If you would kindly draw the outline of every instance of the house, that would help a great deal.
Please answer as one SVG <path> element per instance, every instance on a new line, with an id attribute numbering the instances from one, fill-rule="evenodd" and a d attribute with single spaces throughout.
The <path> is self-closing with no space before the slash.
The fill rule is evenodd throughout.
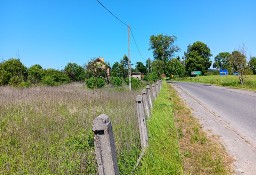
<path id="1" fill-rule="evenodd" d="M 140 80 L 142 79 L 142 75 L 141 72 L 132 72 L 131 75 L 131 77 L 136 78 Z"/>

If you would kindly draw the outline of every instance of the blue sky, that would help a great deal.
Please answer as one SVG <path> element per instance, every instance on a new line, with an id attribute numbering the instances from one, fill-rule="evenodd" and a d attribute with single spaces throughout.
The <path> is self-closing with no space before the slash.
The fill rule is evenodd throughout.
<path id="1" fill-rule="evenodd" d="M 12 57 L 18 57 L 28 67 L 35 64 L 39 64 L 44 68 L 50 68 L 63 69 L 67 63 L 72 62 L 82 65 L 86 63 L 91 59 L 99 56 L 104 57 L 107 62 L 113 63 L 122 59 L 123 55 L 128 53 L 128 35 L 127 28 L 112 16 L 95 0 L 0 0 L 0 61 L 6 60 Z M 188 45 L 196 41 L 201 41 L 207 44 L 210 48 L 213 55 L 212 59 L 220 52 L 226 51 L 230 52 L 244 45 L 247 52 L 247 56 L 256 56 L 256 15 L 255 10 L 256 4 L 256 0 L 158 0 L 143 0 L 139 1 L 135 0 L 100 0 L 103 4 L 122 20 L 131 26 L 134 35 L 143 58 L 140 55 L 133 40 L 131 38 L 131 62 L 134 64 L 139 61 L 144 63 L 147 58 L 153 59 L 152 51 L 149 49 L 149 36 L 160 34 L 173 35 L 177 37 L 176 43 L 182 50 L 175 55 L 183 56 L 186 50 Z"/>

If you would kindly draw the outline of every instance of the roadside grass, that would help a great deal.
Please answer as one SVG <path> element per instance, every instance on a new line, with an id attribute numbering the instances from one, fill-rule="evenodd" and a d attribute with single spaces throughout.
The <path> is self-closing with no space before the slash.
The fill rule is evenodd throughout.
<path id="1" fill-rule="evenodd" d="M 81 84 L 69 84 L 56 87 L 35 87 L 20 89 L 9 87 L 0 87 L 0 174 L 97 174 L 96 161 L 95 163 L 92 127 L 92 120 L 103 112 L 110 117 L 113 127 L 117 151 L 120 174 L 130 174 L 138 158 L 140 151 L 139 131 L 138 131 L 136 111 L 135 98 L 139 91 L 115 90 L 110 88 L 106 88 L 95 90 L 88 90 Z"/>
<path id="2" fill-rule="evenodd" d="M 175 123 L 178 133 L 180 149 L 183 165 L 184 174 L 188 175 L 191 174 L 198 174 L 202 175 L 215 174 L 219 174 L 223 175 L 228 174 L 232 174 L 232 164 L 233 160 L 226 152 L 224 147 L 220 143 L 217 136 L 207 134 L 202 128 L 197 119 L 193 117 L 190 111 L 186 106 L 183 101 L 179 98 L 175 90 L 170 85 L 169 92 L 170 99 L 172 103 L 173 112 L 174 112 Z"/>
<path id="3" fill-rule="evenodd" d="M 173 114 L 171 100 L 170 102 L 171 95 L 169 90 L 169 86 L 163 81 L 163 87 L 157 98 L 154 102 L 153 107 L 151 118 L 149 119 L 147 123 L 149 139 L 149 145 L 143 158 L 142 157 L 141 165 L 137 169 L 135 174 L 148 175 L 154 175 L 161 174 L 165 175 L 170 174 L 183 174 L 182 166 L 182 162 L 179 151 L 179 146 L 178 142 L 177 131 L 175 127 Z"/>
<path id="4" fill-rule="evenodd" d="M 247 89 L 252 90 L 256 90 L 256 75 L 246 75 L 244 79 L 244 83 L 242 86 L 239 82 L 238 76 L 232 75 L 224 76 L 215 75 L 211 76 L 204 76 L 192 77 L 180 78 L 174 79 L 178 81 L 193 82 L 201 83 L 212 84 L 220 86 L 225 86 L 235 88 Z"/>

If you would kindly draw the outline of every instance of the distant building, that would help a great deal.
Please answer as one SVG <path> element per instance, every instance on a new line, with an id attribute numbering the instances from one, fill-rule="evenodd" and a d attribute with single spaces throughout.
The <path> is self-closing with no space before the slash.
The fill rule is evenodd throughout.
<path id="1" fill-rule="evenodd" d="M 108 81 L 110 77 L 110 67 L 104 62 L 104 58 L 103 57 L 99 57 L 97 58 L 96 58 L 94 62 L 98 65 L 97 66 L 101 67 L 101 69 L 105 69 L 106 70 Z"/>
<path id="2" fill-rule="evenodd" d="M 141 72 L 132 72 L 131 75 L 133 78 L 136 78 L 140 80 L 142 79 L 142 75 Z"/>

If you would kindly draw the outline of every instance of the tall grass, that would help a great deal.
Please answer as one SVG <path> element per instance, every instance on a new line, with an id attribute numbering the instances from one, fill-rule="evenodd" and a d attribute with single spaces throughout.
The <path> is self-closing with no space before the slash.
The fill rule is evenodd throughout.
<path id="1" fill-rule="evenodd" d="M 175 80 L 182 81 L 195 82 L 211 84 L 222 86 L 234 87 L 235 88 L 242 88 L 247 89 L 256 90 L 256 75 L 246 75 L 244 80 L 244 84 L 242 86 L 239 81 L 238 76 L 232 75 L 224 76 L 215 75 L 211 76 L 205 76 L 193 77 L 189 77 L 178 79 Z"/>
<path id="2" fill-rule="evenodd" d="M 111 89 L 87 90 L 80 84 L 69 84 L 57 87 L 34 87 L 23 89 L 17 89 L 9 87 L 0 87 L 0 174 L 96 174 L 97 172 L 94 156 L 93 135 L 91 130 L 93 119 L 102 113 L 109 115 L 112 122 L 117 150 L 118 158 L 118 162 L 121 174 L 130 174 L 138 156 L 140 148 L 139 135 L 137 124 L 137 119 L 135 109 L 135 96 L 139 93 L 135 91 L 132 92 L 123 90 L 117 91 Z"/>

